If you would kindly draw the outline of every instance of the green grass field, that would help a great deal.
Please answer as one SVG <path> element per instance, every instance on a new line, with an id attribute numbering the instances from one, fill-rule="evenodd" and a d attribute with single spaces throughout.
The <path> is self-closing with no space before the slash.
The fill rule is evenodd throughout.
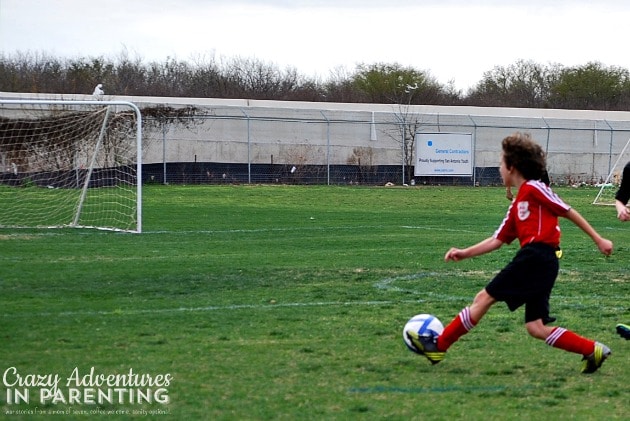
<path id="1" fill-rule="evenodd" d="M 609 258 L 598 253 L 594 242 L 568 221 L 562 220 L 564 259 L 551 303 L 557 324 L 608 344 L 614 355 L 593 375 L 580 375 L 581 357 L 549 347 L 525 334 L 522 309 L 511 314 L 500 302 L 476 328 L 452 347 L 443 362 L 435 366 L 404 348 L 401 327 L 415 313 L 433 313 L 447 324 L 516 252 L 515 243 L 488 255 L 457 263 L 443 263 L 443 255 L 450 246 L 468 246 L 493 234 L 509 205 L 501 188 L 438 187 L 387 188 L 270 186 L 148 186 L 144 191 L 144 233 L 139 235 L 87 230 L 0 230 L 0 367 L 4 376 L 0 388 L 0 419 L 60 419 L 303 420 L 451 420 L 628 419 L 630 388 L 630 343 L 617 336 L 613 328 L 618 321 L 630 322 L 630 226 L 617 222 L 613 208 L 590 205 L 598 190 L 558 188 L 557 193 L 584 215 L 601 234 L 615 241 L 615 253 Z M 92 384 L 102 377 L 128 375 L 130 371 L 156 379 L 155 387 L 139 387 L 153 399 L 136 403 L 127 388 L 99 404 L 97 392 L 111 387 Z M 42 400 L 40 387 L 28 385 L 35 375 L 59 375 L 59 395 Z M 29 390 L 28 404 L 14 394 Z"/>

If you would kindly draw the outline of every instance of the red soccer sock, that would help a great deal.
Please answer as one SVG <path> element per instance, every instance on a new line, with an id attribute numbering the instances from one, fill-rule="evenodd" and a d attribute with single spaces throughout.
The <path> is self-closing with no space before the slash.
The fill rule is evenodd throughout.
<path id="1" fill-rule="evenodd" d="M 545 341 L 550 346 L 571 352 L 584 355 L 590 355 L 594 350 L 595 341 L 582 337 L 564 328 L 556 327 Z"/>
<path id="2" fill-rule="evenodd" d="M 469 307 L 466 307 L 447 325 L 442 333 L 438 338 L 437 345 L 438 350 L 445 351 L 462 336 L 470 331 L 477 323 L 477 322 L 471 319 Z"/>

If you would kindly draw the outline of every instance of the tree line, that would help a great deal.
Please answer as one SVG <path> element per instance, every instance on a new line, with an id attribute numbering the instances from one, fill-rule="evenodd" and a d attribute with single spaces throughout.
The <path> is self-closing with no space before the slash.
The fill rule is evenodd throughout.
<path id="1" fill-rule="evenodd" d="M 456 89 L 452 83 L 442 84 L 428 71 L 391 63 L 359 64 L 352 70 L 339 68 L 331 71 L 329 77 L 323 79 L 302 75 L 294 68 L 281 69 L 275 64 L 252 58 L 178 60 L 170 57 L 161 62 L 146 62 L 123 53 L 114 58 L 100 57 L 60 58 L 41 53 L 24 53 L 0 54 L 0 91 L 15 92 L 73 94 L 90 94 L 98 83 L 102 83 L 107 94 L 125 96 L 150 96 L 280 100 L 293 101 L 446 105 L 607 110 L 630 110 L 630 74 L 627 69 L 590 62 L 583 65 L 568 67 L 558 64 L 542 64 L 522 59 L 508 66 L 497 66 L 485 72 L 479 82 L 465 92 Z"/>

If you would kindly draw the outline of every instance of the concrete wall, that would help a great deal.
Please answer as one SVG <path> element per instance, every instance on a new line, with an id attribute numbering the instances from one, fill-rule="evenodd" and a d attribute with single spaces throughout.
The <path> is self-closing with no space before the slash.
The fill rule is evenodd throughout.
<path id="1" fill-rule="evenodd" d="M 429 132 L 461 132 L 474 133 L 474 167 L 495 167 L 499 164 L 501 139 L 514 131 L 528 131 L 547 150 L 549 171 L 553 178 L 595 182 L 604 180 L 630 137 L 630 113 L 604 111 L 426 106 L 403 106 L 399 105 L 320 103 L 192 98 L 127 97 L 106 95 L 106 100 L 121 100 L 133 102 L 141 109 L 149 106 L 196 107 L 200 113 L 187 125 L 169 125 L 165 131 L 156 128 L 145 132 L 144 163 L 175 162 L 204 162 L 303 165 L 342 165 L 356 163 L 363 165 L 397 165 L 403 162 L 402 128 L 405 122 L 415 122 L 418 130 Z M 0 93 L 1 99 L 93 99 L 88 95 L 68 96 Z"/>

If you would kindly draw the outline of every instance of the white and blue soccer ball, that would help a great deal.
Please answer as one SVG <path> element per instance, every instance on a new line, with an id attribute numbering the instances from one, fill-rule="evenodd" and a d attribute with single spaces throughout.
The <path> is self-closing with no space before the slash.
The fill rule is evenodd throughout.
<path id="1" fill-rule="evenodd" d="M 416 353 L 421 353 L 408 338 L 407 332 L 410 331 L 416 332 L 419 336 L 436 337 L 443 333 L 444 327 L 441 321 L 436 316 L 429 314 L 419 314 L 412 317 L 405 325 L 403 329 L 403 339 L 406 346 L 412 351 Z"/>

